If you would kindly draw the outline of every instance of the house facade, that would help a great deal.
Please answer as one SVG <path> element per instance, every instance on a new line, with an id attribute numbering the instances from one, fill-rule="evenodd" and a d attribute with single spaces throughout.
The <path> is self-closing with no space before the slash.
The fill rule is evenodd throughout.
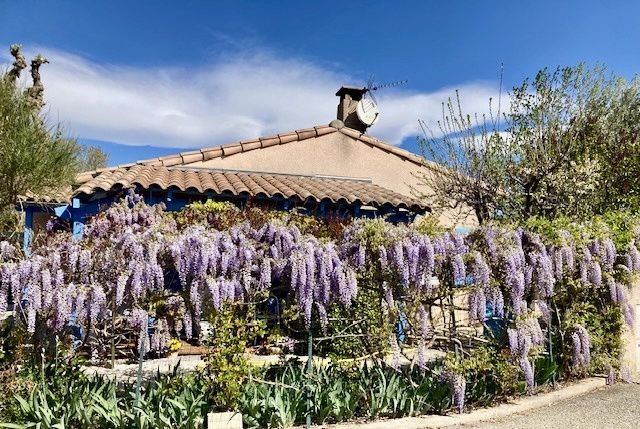
<path id="1" fill-rule="evenodd" d="M 340 99 L 337 110 L 337 118 L 324 125 L 146 160 L 83 173 L 77 177 L 77 183 L 69 195 L 44 198 L 29 197 L 22 203 L 25 214 L 25 246 L 52 215 L 72 222 L 74 234 L 81 234 L 84 221 L 121 196 L 127 188 L 133 187 L 151 204 L 163 202 L 169 210 L 178 210 L 191 202 L 209 199 L 229 201 L 241 206 L 249 204 L 281 210 L 295 209 L 318 216 L 386 217 L 393 221 L 407 221 L 432 210 L 416 196 L 424 192 L 421 177 L 434 171 L 421 157 L 370 136 L 367 125 L 358 114 L 358 106 L 367 91 L 363 88 L 343 87 L 336 94 Z M 440 214 L 441 221 L 448 225 L 459 224 L 457 213 Z"/>

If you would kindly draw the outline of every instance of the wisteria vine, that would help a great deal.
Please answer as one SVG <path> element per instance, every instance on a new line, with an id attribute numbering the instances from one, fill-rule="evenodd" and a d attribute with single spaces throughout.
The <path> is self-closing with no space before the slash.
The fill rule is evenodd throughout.
<path id="1" fill-rule="evenodd" d="M 227 304 L 242 305 L 266 300 L 276 288 L 296 308 L 305 327 L 310 330 L 315 314 L 322 328 L 329 324 L 328 311 L 332 304 L 348 308 L 356 302 L 363 272 L 372 269 L 377 273 L 373 280 L 388 318 L 401 315 L 409 321 L 402 328 L 417 348 L 415 358 L 419 366 L 425 367 L 425 349 L 437 330 L 431 314 L 436 302 L 446 296 L 466 295 L 468 315 L 464 323 L 470 325 L 486 323 L 490 320 L 505 320 L 509 347 L 515 363 L 520 367 L 530 390 L 535 386 L 530 357 L 532 350 L 544 348 L 547 340 L 540 325 L 549 326 L 555 310 L 554 299 L 566 284 L 588 293 L 607 295 L 606 305 L 618 306 L 627 324 L 632 325 L 633 313 L 628 296 L 629 276 L 640 273 L 640 253 L 637 238 L 620 250 L 609 237 L 576 242 L 567 231 L 559 231 L 555 240 L 544 240 L 540 235 L 518 228 L 483 227 L 465 236 L 448 232 L 429 236 L 408 225 L 393 225 L 380 220 L 356 220 L 346 227 L 339 243 L 303 234 L 295 227 L 273 222 L 255 228 L 246 222 L 221 231 L 198 225 L 179 228 L 161 205 L 149 206 L 132 191 L 121 201 L 89 220 L 80 241 L 65 232 L 52 233 L 28 257 L 6 242 L 0 243 L 0 312 L 13 306 L 31 336 L 43 332 L 51 339 L 73 326 L 81 329 L 83 342 L 90 342 L 92 330 L 121 317 L 145 346 L 145 351 L 162 351 L 172 336 L 198 337 L 199 323 L 209 309 L 219 310 Z M 589 365 L 591 342 L 586 326 L 572 326 L 573 365 Z M 401 349 L 397 334 L 388 338 L 396 362 Z M 157 313 L 151 303 L 163 300 L 163 311 Z"/>

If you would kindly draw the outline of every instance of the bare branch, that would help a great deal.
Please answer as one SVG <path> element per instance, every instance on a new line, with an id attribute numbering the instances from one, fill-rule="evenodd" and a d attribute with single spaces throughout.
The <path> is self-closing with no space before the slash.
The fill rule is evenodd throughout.
<path id="1" fill-rule="evenodd" d="M 20 50 L 20 45 L 14 44 L 10 46 L 10 53 L 15 59 L 10 70 L 6 74 L 4 78 L 8 82 L 14 84 L 20 76 L 22 70 L 26 68 L 27 64 L 24 56 Z"/>
<path id="2" fill-rule="evenodd" d="M 44 90 L 44 86 L 41 79 L 40 68 L 43 64 L 50 63 L 43 55 L 38 55 L 31 61 L 31 74 L 34 85 L 27 90 L 28 95 L 35 112 L 40 112 L 44 104 L 43 96 Z"/>

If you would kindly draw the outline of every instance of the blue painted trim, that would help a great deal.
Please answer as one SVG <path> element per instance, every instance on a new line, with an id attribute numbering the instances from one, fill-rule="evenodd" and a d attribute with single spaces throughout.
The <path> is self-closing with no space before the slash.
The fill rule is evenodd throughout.
<path id="1" fill-rule="evenodd" d="M 459 226 L 454 229 L 455 234 L 456 233 L 462 235 L 468 235 L 470 232 L 470 228 L 465 226 Z"/>
<path id="2" fill-rule="evenodd" d="M 25 213 L 25 223 L 23 237 L 23 250 L 25 255 L 29 256 L 31 252 L 30 251 L 30 244 L 32 239 L 33 233 L 33 210 L 31 207 L 27 207 Z"/>
<path id="3" fill-rule="evenodd" d="M 84 223 L 79 221 L 74 221 L 73 224 L 73 237 L 76 241 L 81 239 L 83 235 L 84 229 Z"/>
<path id="4" fill-rule="evenodd" d="M 99 202 L 92 202 L 83 206 L 81 204 L 79 198 L 74 198 L 72 201 L 72 206 L 68 210 L 70 213 L 70 218 L 72 222 L 72 234 L 74 240 L 79 240 L 82 238 L 84 229 L 84 218 L 97 213 L 99 206 Z"/>
<path id="5" fill-rule="evenodd" d="M 69 206 L 68 205 L 64 205 L 64 206 L 55 207 L 54 210 L 55 215 L 59 218 L 63 218 L 63 216 L 69 216 L 69 212 L 68 210 Z"/>

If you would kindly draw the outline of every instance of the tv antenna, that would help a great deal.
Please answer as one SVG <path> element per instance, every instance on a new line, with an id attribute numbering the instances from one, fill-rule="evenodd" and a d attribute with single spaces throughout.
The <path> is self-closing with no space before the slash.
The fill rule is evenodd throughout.
<path id="1" fill-rule="evenodd" d="M 374 74 L 371 74 L 367 82 L 364 93 L 365 93 L 365 96 L 369 96 L 377 105 L 377 100 L 375 99 L 374 92 L 378 91 L 382 89 L 390 88 L 408 84 L 408 80 L 401 80 L 389 82 L 381 84 L 375 84 Z"/>
<path id="2" fill-rule="evenodd" d="M 406 84 L 407 80 L 398 81 L 381 84 L 376 84 L 374 78 L 373 73 L 369 78 L 366 86 L 363 91 L 363 98 L 357 102 L 356 109 L 356 113 L 359 120 L 367 127 L 374 125 L 378 121 L 380 113 L 377 105 L 378 103 L 373 93 L 382 89 Z"/>

